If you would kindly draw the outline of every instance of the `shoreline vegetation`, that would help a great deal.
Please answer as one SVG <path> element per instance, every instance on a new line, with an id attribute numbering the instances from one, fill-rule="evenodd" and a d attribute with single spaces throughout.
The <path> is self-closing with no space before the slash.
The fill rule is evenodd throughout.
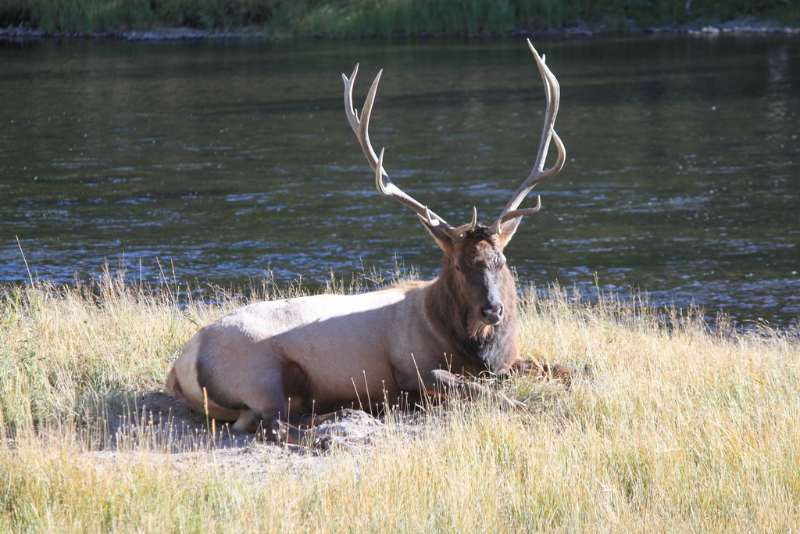
<path id="1" fill-rule="evenodd" d="M 728 33 L 800 33 L 800 2 L 793 0 L 499 0 L 296 0 L 291 2 L 273 0 L 0 0 L 0 38 L 21 40 L 42 38 L 77 39 L 178 40 L 246 37 L 267 38 L 309 37 L 352 38 L 378 37 L 387 38 L 449 36 L 475 37 L 543 34 L 588 35 L 612 32 L 679 32 L 713 34 Z"/>
<path id="2" fill-rule="evenodd" d="M 253 300 L 298 295 L 298 288 L 277 289 L 266 280 L 258 292 L 245 300 L 210 287 L 200 298 L 166 281 L 157 287 L 144 287 L 108 272 L 92 285 L 55 286 L 33 279 L 28 285 L 0 286 L 0 532 L 214 531 L 405 532 L 667 531 L 698 532 L 791 532 L 800 529 L 800 330 L 777 330 L 764 325 L 743 332 L 719 318 L 713 330 L 697 310 L 654 309 L 636 295 L 624 301 L 608 295 L 591 304 L 557 286 L 543 292 L 527 288 L 520 299 L 521 351 L 527 357 L 565 365 L 576 373 L 571 387 L 522 375 L 488 385 L 527 405 L 517 411 L 502 411 L 489 402 L 453 403 L 442 413 L 432 406 L 422 415 L 428 422 L 410 431 L 403 421 L 374 423 L 384 430 L 376 439 L 319 453 L 294 447 L 252 442 L 225 447 L 188 445 L 161 431 L 141 400 L 163 395 L 163 379 L 182 346 L 199 327 Z M 333 280 L 325 291 L 349 292 L 374 283 L 367 278 L 348 284 Z M 195 433 L 200 437 L 219 428 L 202 421 Z M 112 420 L 127 415 L 133 424 L 113 430 Z"/>

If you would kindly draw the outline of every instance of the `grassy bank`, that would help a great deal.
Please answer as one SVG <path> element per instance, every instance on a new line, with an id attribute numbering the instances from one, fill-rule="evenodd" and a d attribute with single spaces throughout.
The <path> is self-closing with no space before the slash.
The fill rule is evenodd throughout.
<path id="1" fill-rule="evenodd" d="M 263 444 L 234 451 L 268 473 L 259 475 L 230 463 L 216 451 L 182 452 L 141 438 L 112 451 L 97 450 L 103 419 L 141 395 L 159 389 L 169 365 L 187 339 L 200 326 L 244 303 L 220 294 L 216 305 L 193 302 L 179 308 L 174 287 L 145 290 L 126 285 L 120 277 L 108 276 L 93 288 L 4 287 L 0 294 L 0 531 L 263 531 L 267 530 L 460 532 L 561 530 L 578 531 L 796 531 L 800 526 L 800 348 L 797 332 L 710 330 L 697 316 L 675 312 L 658 313 L 645 307 L 608 299 L 594 305 L 581 304 L 560 289 L 521 302 L 523 354 L 569 366 L 580 374 L 571 389 L 521 376 L 503 383 L 504 393 L 526 402 L 529 408 L 511 414 L 487 405 L 452 407 L 448 424 L 410 438 L 398 431 L 368 447 L 334 450 L 306 464 L 289 459 L 274 461 L 263 453 L 279 448 Z"/>
<path id="2" fill-rule="evenodd" d="M 584 24 L 597 28 L 616 29 L 672 26 L 696 21 L 721 22 L 750 17 L 791 25 L 800 23 L 800 6 L 797 1 L 775 0 L 715 0 L 709 1 L 675 0 L 337 0 L 296 0 L 291 2 L 268 0 L 0 0 L 0 27 L 20 27 L 51 33 L 83 32 L 88 33 L 148 30 L 159 27 L 187 27 L 208 30 L 237 30 L 246 27 L 260 28 L 270 35 L 388 36 L 398 34 L 468 34 L 522 30 L 556 29 Z"/>

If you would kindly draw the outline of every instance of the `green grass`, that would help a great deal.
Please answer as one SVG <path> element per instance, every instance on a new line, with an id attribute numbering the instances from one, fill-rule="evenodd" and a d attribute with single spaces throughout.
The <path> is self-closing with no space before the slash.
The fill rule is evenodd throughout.
<path id="1" fill-rule="evenodd" d="M 800 6 L 796 1 L 778 0 L 698 0 L 691 2 L 684 0 L 296 0 L 289 2 L 277 0 L 0 0 L 0 27 L 20 26 L 50 33 L 80 32 L 91 33 L 185 26 L 209 30 L 235 30 L 247 27 L 260 28 L 273 35 L 389 36 L 399 34 L 466 34 L 559 28 L 584 23 L 613 30 L 633 27 L 666 26 L 701 20 L 721 22 L 746 17 L 774 20 L 784 24 L 800 24 Z"/>
<path id="2" fill-rule="evenodd" d="M 121 276 L 108 275 L 91 287 L 56 287 L 44 284 L 0 287 L 0 532 L 227 531 L 395 532 L 656 531 L 770 532 L 800 529 L 800 342 L 798 332 L 761 328 L 742 333 L 721 323 L 713 332 L 695 311 L 654 310 L 642 302 L 605 298 L 591 305 L 556 287 L 538 298 L 531 292 L 520 302 L 523 355 L 568 366 L 578 375 L 572 387 L 519 376 L 498 385 L 506 395 L 526 402 L 528 409 L 504 413 L 488 403 L 451 405 L 446 423 L 410 439 L 398 430 L 367 447 L 334 450 L 311 464 L 261 456 L 272 444 L 234 452 L 262 470 L 254 474 L 212 450 L 186 451 L 140 437 L 115 451 L 99 451 L 97 439 L 109 414 L 119 413 L 137 397 L 160 389 L 170 363 L 197 328 L 247 302 L 218 293 L 215 305 L 192 300 L 179 307 L 176 287 L 143 288 L 126 284 Z M 281 292 L 267 284 L 254 299 L 298 293 L 297 287 Z M 333 281 L 328 290 L 343 291 L 343 284 Z"/>

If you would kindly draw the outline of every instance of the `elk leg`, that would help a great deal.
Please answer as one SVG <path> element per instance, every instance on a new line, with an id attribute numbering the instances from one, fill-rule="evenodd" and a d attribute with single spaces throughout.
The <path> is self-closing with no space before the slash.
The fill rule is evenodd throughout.
<path id="1" fill-rule="evenodd" d="M 232 427 L 234 431 L 239 432 L 252 432 L 256 418 L 254 413 L 250 410 L 241 410 L 239 417 L 233 425 Z"/>
<path id="2" fill-rule="evenodd" d="M 248 432 L 255 432 L 258 440 L 324 448 L 328 448 L 330 440 L 326 437 L 309 430 L 302 430 L 288 423 L 289 417 L 281 373 L 277 371 L 272 373 L 266 373 L 250 380 L 241 385 L 242 397 L 249 410 L 242 413 L 234 425 L 237 429 L 245 427 Z"/>
<path id="3" fill-rule="evenodd" d="M 330 448 L 331 441 L 329 437 L 308 429 L 302 429 L 281 420 L 277 410 L 268 409 L 263 412 L 255 413 L 253 419 L 254 431 L 258 440 L 305 446 L 324 449 Z"/>
<path id="4" fill-rule="evenodd" d="M 526 374 L 543 377 L 556 380 L 560 380 L 568 387 L 571 382 L 572 372 L 568 369 L 560 365 L 539 363 L 532 360 L 520 360 L 511 366 L 510 373 Z"/>
<path id="5" fill-rule="evenodd" d="M 525 405 L 521 402 L 512 400 L 498 392 L 494 392 L 480 384 L 469 380 L 445 370 L 438 369 L 430 372 L 433 378 L 434 386 L 433 390 L 426 386 L 426 393 L 447 396 L 451 396 L 455 393 L 458 397 L 463 399 L 474 400 L 484 395 L 490 395 L 493 401 L 499 406 L 503 408 L 512 408 Z"/>
<path id="6" fill-rule="evenodd" d="M 345 418 L 350 414 L 357 413 L 363 413 L 362 411 L 348 408 L 344 408 L 330 413 L 322 414 L 305 415 L 301 416 L 292 422 L 304 427 L 313 427 L 328 422 L 335 422 L 340 421 Z"/>
<path id="7" fill-rule="evenodd" d="M 331 438 L 312 429 L 301 429 L 293 425 L 277 420 L 276 423 L 277 428 L 276 433 L 281 439 L 279 441 L 285 443 L 321 449 L 329 449 L 331 446 Z"/>

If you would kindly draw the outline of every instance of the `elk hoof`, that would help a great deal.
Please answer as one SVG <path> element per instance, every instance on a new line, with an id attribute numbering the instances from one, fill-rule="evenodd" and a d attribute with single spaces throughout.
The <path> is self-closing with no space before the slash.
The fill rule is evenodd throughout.
<path id="1" fill-rule="evenodd" d="M 542 364 L 542 371 L 545 376 L 551 379 L 560 380 L 568 387 L 570 386 L 572 377 L 572 372 L 568 369 L 560 365 L 554 364 Z"/>
<path id="2" fill-rule="evenodd" d="M 311 448 L 321 450 L 328 450 L 332 448 L 333 442 L 330 436 L 315 436 L 311 442 Z"/>
<path id="3" fill-rule="evenodd" d="M 268 428 L 261 424 L 259 424 L 255 431 L 255 440 L 262 442 L 274 442 L 278 443 L 285 442 L 288 434 L 289 427 L 285 424 L 278 420 L 275 420 Z"/>

